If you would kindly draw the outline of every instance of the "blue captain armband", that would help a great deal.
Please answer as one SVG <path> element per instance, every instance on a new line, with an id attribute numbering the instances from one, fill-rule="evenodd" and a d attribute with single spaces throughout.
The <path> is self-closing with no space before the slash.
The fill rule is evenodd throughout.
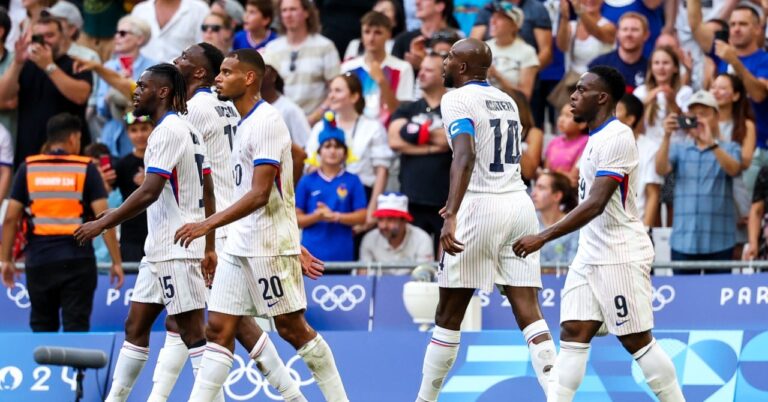
<path id="1" fill-rule="evenodd" d="M 463 134 L 467 134 L 473 137 L 475 136 L 475 130 L 473 121 L 469 118 L 464 118 L 453 121 L 448 127 L 451 140 L 452 139 L 459 135 Z"/>

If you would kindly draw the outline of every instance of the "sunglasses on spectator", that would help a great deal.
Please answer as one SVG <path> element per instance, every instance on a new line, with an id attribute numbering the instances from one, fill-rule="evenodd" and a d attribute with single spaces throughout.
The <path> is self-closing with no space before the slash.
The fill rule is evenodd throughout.
<path id="1" fill-rule="evenodd" d="M 119 30 L 115 33 L 120 37 L 124 37 L 128 35 L 132 35 L 133 33 L 134 32 L 123 30 Z"/>
<path id="2" fill-rule="evenodd" d="M 202 32 L 206 32 L 210 30 L 211 30 L 215 33 L 221 32 L 220 31 L 223 25 L 211 24 L 202 24 L 201 27 Z"/>
<path id="3" fill-rule="evenodd" d="M 294 72 L 296 69 L 296 63 L 298 56 L 298 51 L 292 51 L 290 54 L 290 61 L 289 70 L 290 72 Z"/>

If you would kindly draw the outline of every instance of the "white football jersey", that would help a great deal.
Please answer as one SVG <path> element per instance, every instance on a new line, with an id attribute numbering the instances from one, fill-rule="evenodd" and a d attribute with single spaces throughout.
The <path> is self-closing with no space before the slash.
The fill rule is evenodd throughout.
<path id="1" fill-rule="evenodd" d="M 232 175 L 231 154 L 238 123 L 240 117 L 232 102 L 222 101 L 208 88 L 199 88 L 187 103 L 188 113 L 184 118 L 202 134 L 211 168 L 213 180 L 217 212 L 226 209 L 234 202 L 234 181 Z M 227 236 L 228 225 L 216 230 L 216 238 L 222 238 Z"/>
<path id="2" fill-rule="evenodd" d="M 291 141 L 289 131 L 278 110 L 264 101 L 260 100 L 239 123 L 232 156 L 235 187 L 235 200 L 240 199 L 251 190 L 254 167 L 264 165 L 274 166 L 278 173 L 271 191 L 267 205 L 257 210 L 253 213 L 231 224 L 225 250 L 228 254 L 245 257 L 258 257 L 300 254 L 300 239 L 296 217 L 291 150 Z"/>
<path id="3" fill-rule="evenodd" d="M 636 187 L 639 159 L 635 138 L 631 129 L 613 117 L 600 127 L 592 131 L 580 161 L 579 202 L 583 201 L 588 197 L 596 177 L 606 176 L 619 181 L 619 186 L 602 213 L 580 229 L 578 250 L 572 266 L 619 264 L 653 259 L 654 251 L 650 239 L 638 217 L 636 202 Z"/>
<path id="4" fill-rule="evenodd" d="M 202 259 L 204 255 L 205 238 L 194 239 L 188 249 L 173 243 L 176 230 L 186 223 L 205 220 L 205 212 L 203 200 L 203 174 L 210 174 L 210 166 L 207 161 L 205 145 L 199 132 L 175 113 L 171 112 L 162 117 L 149 137 L 144 159 L 147 174 L 157 174 L 168 179 L 160 196 L 147 210 L 148 234 L 145 244 L 145 253 L 148 261 L 157 262 L 175 259 Z"/>
<path id="5" fill-rule="evenodd" d="M 526 186 L 522 180 L 520 167 L 522 126 L 520 122 L 517 105 L 510 96 L 485 82 L 475 81 L 447 93 L 443 97 L 441 103 L 442 118 L 450 145 L 452 138 L 462 133 L 469 133 L 473 135 L 476 153 L 475 164 L 467 191 L 481 193 L 506 193 L 516 191 L 526 191 Z"/>

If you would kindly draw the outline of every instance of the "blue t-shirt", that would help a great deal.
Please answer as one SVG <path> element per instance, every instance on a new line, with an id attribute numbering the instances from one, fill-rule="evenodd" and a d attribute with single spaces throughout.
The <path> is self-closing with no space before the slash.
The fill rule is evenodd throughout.
<path id="1" fill-rule="evenodd" d="M 322 202 L 333 211 L 343 213 L 353 212 L 368 207 L 364 188 L 358 176 L 345 171 L 329 181 L 316 171 L 301 178 L 296 189 L 296 207 L 308 214 L 313 213 L 317 208 L 317 203 Z M 301 242 L 313 255 L 324 261 L 354 261 L 353 233 L 351 226 L 339 223 L 319 222 L 303 229 Z"/>
<path id="2" fill-rule="evenodd" d="M 599 65 L 606 65 L 616 68 L 623 76 L 625 80 L 627 89 L 627 93 L 632 93 L 633 90 L 644 83 L 648 63 L 646 57 L 641 57 L 636 63 L 630 64 L 624 62 L 619 56 L 618 50 L 599 56 L 592 61 L 589 65 L 590 68 Z"/>
<path id="3" fill-rule="evenodd" d="M 756 117 L 757 147 L 764 149 L 768 149 L 768 97 L 761 102 L 756 102 L 750 99 L 751 104 Z M 757 51 L 747 56 L 739 58 L 746 68 L 755 78 L 762 79 L 768 79 L 768 52 L 758 48 Z M 717 59 L 718 67 L 718 73 L 723 73 L 728 72 L 728 64 L 721 59 Z"/>
<path id="4" fill-rule="evenodd" d="M 639 13 L 646 17 L 649 23 L 650 37 L 645 43 L 644 48 L 644 57 L 650 57 L 657 39 L 660 34 L 664 24 L 664 18 L 663 7 L 660 6 L 653 10 L 648 8 L 641 0 L 634 0 L 628 4 L 619 6 L 608 5 L 609 1 L 603 3 L 601 11 L 602 16 L 614 23 L 618 28 L 618 22 L 623 14 L 630 11 Z M 625 1 L 620 2 L 625 4 Z"/>
<path id="5" fill-rule="evenodd" d="M 272 41 L 278 37 L 277 32 L 271 29 L 265 39 L 258 43 L 254 46 L 252 46 L 248 39 L 248 31 L 242 30 L 235 34 L 233 41 L 233 50 L 248 48 L 260 51 L 264 49 L 268 43 Z"/>

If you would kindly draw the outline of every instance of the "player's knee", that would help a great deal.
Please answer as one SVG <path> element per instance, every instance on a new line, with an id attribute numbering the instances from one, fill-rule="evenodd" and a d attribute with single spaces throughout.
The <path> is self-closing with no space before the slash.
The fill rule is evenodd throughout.
<path id="1" fill-rule="evenodd" d="M 578 322 L 571 321 L 567 321 L 562 323 L 561 322 L 560 331 L 561 329 L 560 338 L 561 341 L 565 341 L 585 343 L 589 343 L 591 339 L 585 327 Z"/>
<path id="2" fill-rule="evenodd" d="M 619 337 L 619 340 L 624 348 L 631 354 L 633 354 L 649 344 L 653 338 L 650 331 L 645 331 L 645 332 L 626 335 Z"/>
<path id="3" fill-rule="evenodd" d="M 132 344 L 139 346 L 143 346 L 148 345 L 149 336 L 142 331 L 140 327 L 140 323 L 133 316 L 129 315 L 125 322 L 125 339 Z"/>
<path id="4" fill-rule="evenodd" d="M 289 314 L 275 317 L 275 326 L 280 337 L 296 348 L 302 346 L 311 340 L 316 336 L 316 333 L 303 318 L 303 315 L 295 315 Z"/>

